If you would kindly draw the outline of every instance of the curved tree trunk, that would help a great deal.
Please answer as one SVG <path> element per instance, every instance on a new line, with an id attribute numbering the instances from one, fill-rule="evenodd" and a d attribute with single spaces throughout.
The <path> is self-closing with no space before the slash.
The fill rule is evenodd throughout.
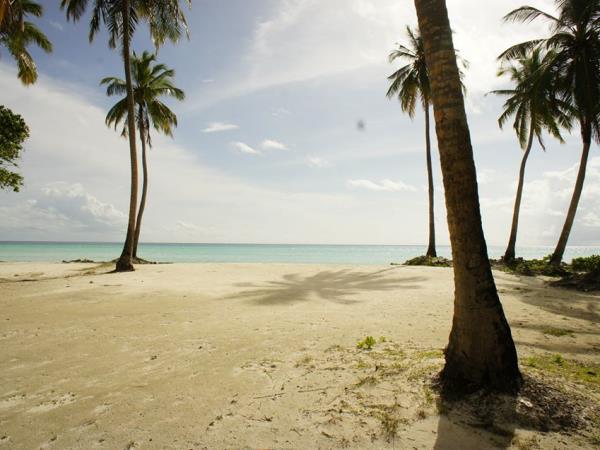
<path id="1" fill-rule="evenodd" d="M 131 175 L 130 203 L 129 208 L 127 234 L 122 253 L 116 264 L 116 272 L 131 271 L 135 270 L 132 263 L 133 245 L 136 215 L 138 186 L 138 175 L 136 141 L 135 122 L 135 108 L 131 74 L 130 53 L 130 38 L 128 26 L 130 19 L 130 0 L 123 0 L 123 27 L 122 34 L 123 56 L 125 73 L 127 90 L 128 122 L 128 132 L 130 151 Z"/>
<path id="2" fill-rule="evenodd" d="M 432 167 L 431 149 L 430 130 L 429 101 L 427 102 L 425 108 L 426 143 L 426 156 L 427 164 L 428 186 L 429 216 L 429 241 L 426 256 L 431 257 L 436 257 L 435 230 L 434 207 L 434 189 Z"/>
<path id="3" fill-rule="evenodd" d="M 515 251 L 520 209 L 524 182 L 524 178 L 526 165 L 532 146 L 534 134 L 533 123 L 531 125 L 530 133 L 526 149 L 522 158 L 520 167 L 518 184 L 517 189 L 514 207 L 511 229 L 508 245 L 503 258 L 504 262 L 512 262 L 515 258 Z"/>
<path id="4" fill-rule="evenodd" d="M 139 126 L 142 151 L 142 159 L 143 179 L 141 199 L 136 222 L 136 226 L 134 238 L 133 254 L 133 258 L 136 259 L 143 214 L 145 209 L 146 199 L 147 195 L 148 179 L 147 154 L 146 151 L 146 137 L 149 130 L 146 130 L 144 120 L 142 119 L 143 115 L 143 110 L 141 105 L 138 110 L 140 115 Z"/>
<path id="5" fill-rule="evenodd" d="M 471 391 L 483 388 L 514 392 L 520 387 L 521 377 L 518 367 L 517 355 L 510 329 L 499 300 L 489 262 L 480 214 L 476 173 L 459 75 L 445 0 L 415 0 L 419 26 L 424 42 L 426 61 L 430 76 L 436 128 L 445 192 L 448 222 L 454 265 L 455 295 L 453 323 L 448 345 L 445 351 L 446 364 L 441 374 L 441 379 L 446 389 L 452 391 Z"/>
<path id="6" fill-rule="evenodd" d="M 580 163 L 573 194 L 563 228 L 556 247 L 551 258 L 550 263 L 556 266 L 561 264 L 577 210 L 578 205 L 581 195 L 585 178 L 588 158 L 591 144 L 591 126 L 586 122 L 582 122 L 581 127 L 582 128 L 581 135 L 582 133 L 583 148 Z"/>

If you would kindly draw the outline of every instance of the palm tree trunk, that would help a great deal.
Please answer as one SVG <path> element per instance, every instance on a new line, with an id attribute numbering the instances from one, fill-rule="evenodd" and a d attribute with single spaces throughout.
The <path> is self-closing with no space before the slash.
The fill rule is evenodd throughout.
<path id="1" fill-rule="evenodd" d="M 591 142 L 591 126 L 588 121 L 582 119 L 581 130 L 583 144 L 583 148 L 577 177 L 572 198 L 570 204 L 565 222 L 558 242 L 550 260 L 551 265 L 559 266 L 562 261 L 569 237 L 574 221 L 582 191 L 586 173 L 587 164 Z"/>
<path id="2" fill-rule="evenodd" d="M 424 42 L 426 62 L 429 70 L 439 151 L 445 191 L 447 214 L 454 265 L 455 294 L 453 323 L 448 345 L 445 351 L 446 364 L 441 374 L 441 379 L 445 388 L 451 391 L 469 391 L 485 388 L 514 393 L 520 387 L 521 377 L 518 368 L 517 355 L 510 329 L 501 306 L 490 267 L 480 214 L 476 173 L 458 69 L 445 0 L 415 0 L 419 26 Z"/>
<path id="3" fill-rule="evenodd" d="M 145 209 L 146 199 L 147 195 L 148 179 L 147 154 L 146 151 L 146 140 L 147 132 L 143 118 L 143 109 L 140 105 L 138 109 L 139 113 L 139 126 L 142 149 L 142 157 L 143 177 L 142 194 L 139 208 L 136 222 L 136 226 L 134 238 L 133 255 L 134 260 L 137 259 L 137 250 L 138 246 L 143 214 Z"/>
<path id="4" fill-rule="evenodd" d="M 425 109 L 426 144 L 427 176 L 428 174 L 428 190 L 429 212 L 429 241 L 426 256 L 431 257 L 436 257 L 435 230 L 434 207 L 434 189 L 432 169 L 431 147 L 430 132 L 429 102 L 426 102 Z"/>
<path id="5" fill-rule="evenodd" d="M 135 123 L 135 108 L 131 74 L 130 53 L 130 37 L 129 33 L 130 11 L 130 0 L 123 0 L 123 25 L 122 35 L 123 55 L 127 92 L 127 100 L 128 112 L 127 116 L 128 126 L 128 132 L 130 151 L 131 177 L 130 202 L 129 209 L 127 233 L 122 253 L 116 264 L 116 272 L 131 271 L 135 270 L 132 263 L 133 245 L 135 227 L 138 187 L 138 174 Z"/>
<path id="6" fill-rule="evenodd" d="M 533 122 L 530 129 L 530 133 L 527 146 L 521 161 L 518 184 L 517 189 L 514 207 L 511 229 L 508 245 L 504 255 L 503 260 L 508 263 L 514 260 L 515 256 L 515 250 L 518 226 L 520 209 L 523 189 L 526 164 L 531 150 L 533 141 L 534 133 Z"/>

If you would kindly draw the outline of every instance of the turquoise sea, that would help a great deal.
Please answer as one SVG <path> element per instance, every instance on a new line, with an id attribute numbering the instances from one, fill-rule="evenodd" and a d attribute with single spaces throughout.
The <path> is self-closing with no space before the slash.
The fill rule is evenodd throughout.
<path id="1" fill-rule="evenodd" d="M 146 259 L 161 262 L 203 262 L 256 263 L 313 263 L 336 264 L 388 264 L 392 262 L 403 262 L 408 259 L 425 253 L 426 246 L 388 245 L 302 245 L 280 244 L 189 244 L 149 243 L 140 245 L 138 252 L 139 256 Z M 109 261 L 119 256 L 123 245 L 119 243 L 26 242 L 0 242 L 0 261 L 26 262 L 30 261 L 47 262 L 59 262 L 64 260 L 89 259 L 96 261 Z M 552 252 L 553 247 L 523 247 L 517 249 L 517 254 L 526 258 L 540 258 Z M 568 247 L 565 256 L 566 261 L 577 256 L 588 256 L 592 254 L 600 254 L 600 247 Z M 490 257 L 497 258 L 502 255 L 505 247 L 489 246 Z M 450 257 L 450 248 L 446 246 L 438 246 L 438 252 L 440 256 Z"/>

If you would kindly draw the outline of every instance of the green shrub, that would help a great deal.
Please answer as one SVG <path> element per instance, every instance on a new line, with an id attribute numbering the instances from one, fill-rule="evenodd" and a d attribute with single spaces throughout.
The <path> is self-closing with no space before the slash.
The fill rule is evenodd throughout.
<path id="1" fill-rule="evenodd" d="M 357 344 L 357 348 L 360 349 L 367 350 L 371 350 L 376 343 L 376 342 L 375 338 L 371 336 L 367 336 L 364 340 L 358 342 Z"/>
<path id="2" fill-rule="evenodd" d="M 556 266 L 550 263 L 551 255 L 547 255 L 541 259 L 536 259 L 526 260 L 522 258 L 517 258 L 505 264 L 506 269 L 511 272 L 522 275 L 529 276 L 541 275 L 558 277 L 567 275 L 569 273 L 568 266 L 563 264 Z"/>
<path id="3" fill-rule="evenodd" d="M 404 262 L 404 265 L 411 266 L 421 266 L 444 267 L 452 267 L 452 261 L 442 257 L 419 256 L 408 260 Z"/>
<path id="4" fill-rule="evenodd" d="M 591 272 L 596 270 L 600 270 L 600 255 L 592 255 L 588 257 L 583 257 L 573 258 L 571 265 L 573 271 L 580 272 Z"/>

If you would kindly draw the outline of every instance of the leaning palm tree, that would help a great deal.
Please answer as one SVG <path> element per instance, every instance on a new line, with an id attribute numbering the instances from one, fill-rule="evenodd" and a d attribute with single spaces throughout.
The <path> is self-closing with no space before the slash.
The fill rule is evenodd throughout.
<path id="1" fill-rule="evenodd" d="M 142 170 L 143 176 L 141 200 L 136 220 L 132 256 L 134 261 L 138 260 L 137 251 L 143 216 L 147 199 L 148 177 L 148 171 L 146 145 L 152 147 L 150 132 L 151 125 L 159 132 L 171 136 L 173 128 L 177 126 L 177 117 L 168 106 L 160 101 L 160 97 L 169 96 L 182 101 L 185 96 L 184 92 L 172 83 L 176 72 L 163 64 L 154 64 L 156 60 L 155 54 L 144 51 L 140 58 L 133 52 L 132 63 L 132 71 L 134 100 L 137 108 L 136 121 L 142 147 Z M 121 122 L 128 120 L 127 98 L 125 97 L 116 103 L 109 111 L 106 117 L 106 124 L 117 128 Z M 126 95 L 126 82 L 120 78 L 112 77 L 106 77 L 100 83 L 107 86 L 107 95 Z M 127 136 L 127 127 L 123 125 L 122 135 Z"/>
<path id="2" fill-rule="evenodd" d="M 431 84 L 431 92 L 446 200 L 448 224 L 454 265 L 455 301 L 453 324 L 445 354 L 446 363 L 440 377 L 445 386 L 450 389 L 473 390 L 488 388 L 511 392 L 518 390 L 521 381 L 516 352 L 510 329 L 501 306 L 491 270 L 481 221 L 475 165 L 460 80 L 445 0 L 415 0 L 419 25 L 422 35 Z"/>
<path id="3" fill-rule="evenodd" d="M 524 6 L 512 11 L 505 16 L 506 21 L 530 22 L 537 19 L 543 19 L 549 22 L 552 35 L 546 39 L 537 39 L 521 43 L 509 48 L 501 55 L 501 59 L 508 60 L 520 57 L 533 48 L 540 46 L 554 52 L 555 56 L 548 64 L 548 70 L 554 70 L 559 74 L 560 80 L 559 93 L 563 100 L 572 103 L 574 119 L 579 122 L 583 146 L 579 168 L 572 197 L 562 231 L 551 259 L 552 264 L 557 265 L 561 263 L 575 217 L 582 191 L 586 173 L 586 169 L 592 138 L 600 143 L 600 0 L 554 0 L 559 14 L 555 16 L 530 6 Z"/>
<path id="4" fill-rule="evenodd" d="M 38 77 L 37 67 L 27 48 L 32 44 L 37 46 L 47 53 L 52 52 L 52 44 L 44 33 L 32 22 L 26 20 L 28 16 L 41 17 L 43 13 L 43 6 L 31 0 L 0 0 L 0 46 L 5 47 L 17 63 L 18 71 L 18 77 L 24 85 L 30 85 L 36 82 Z"/>
<path id="5" fill-rule="evenodd" d="M 138 188 L 138 177 L 137 154 L 135 130 L 135 107 L 131 71 L 131 61 L 130 43 L 139 20 L 144 20 L 148 22 L 151 34 L 156 47 L 161 45 L 168 39 L 176 43 L 183 33 L 187 33 L 187 24 L 178 0 L 61 0 L 61 8 L 65 9 L 68 19 L 76 21 L 82 17 L 89 3 L 93 4 L 89 35 L 91 42 L 100 29 L 100 25 L 103 21 L 109 33 L 109 46 L 114 49 L 119 41 L 121 43 L 126 85 L 128 114 L 127 119 L 130 153 L 131 175 L 131 183 L 127 233 L 121 255 L 117 261 L 116 272 L 135 270 L 132 263 L 136 216 Z M 184 0 L 190 7 L 192 0 Z"/>
<path id="6" fill-rule="evenodd" d="M 423 41 L 418 29 L 414 31 L 407 25 L 406 32 L 409 42 L 408 47 L 400 44 L 389 56 L 390 64 L 399 58 L 409 62 L 387 78 L 391 83 L 386 95 L 390 99 L 397 96 L 400 102 L 402 111 L 407 113 L 412 120 L 414 116 L 416 103 L 420 100 L 425 116 L 426 161 L 427 167 L 429 211 L 429 236 L 428 247 L 426 257 L 436 257 L 434 203 L 434 192 L 431 151 L 430 126 L 431 86 L 424 53 Z M 467 64 L 461 59 L 464 68 Z"/>
<path id="7" fill-rule="evenodd" d="M 521 147 L 524 151 L 521 161 L 509 241 L 503 258 L 506 263 L 514 260 L 520 210 L 526 165 L 535 137 L 544 151 L 545 149 L 541 133 L 545 130 L 564 144 L 560 131 L 561 127 L 570 130 L 572 112 L 569 104 L 556 96 L 556 74 L 551 70 L 546 70 L 547 63 L 555 58 L 554 51 L 544 55 L 542 49 L 538 47 L 526 55 L 517 59 L 514 64 L 505 65 L 498 71 L 499 76 L 508 75 L 515 86 L 511 89 L 495 90 L 494 94 L 508 97 L 504 104 L 504 110 L 497 122 L 502 129 L 510 117 L 514 116 L 513 126 Z"/>

